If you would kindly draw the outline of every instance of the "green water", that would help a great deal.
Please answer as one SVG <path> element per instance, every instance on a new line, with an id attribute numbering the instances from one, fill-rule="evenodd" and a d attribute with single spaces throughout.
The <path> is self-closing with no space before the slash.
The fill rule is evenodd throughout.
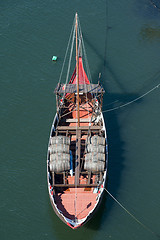
<path id="1" fill-rule="evenodd" d="M 107 239 L 122 240 L 126 239 L 151 240 L 157 237 L 138 224 L 117 205 L 109 196 L 105 195 L 101 207 L 91 221 L 83 227 L 73 231 L 61 222 L 54 213 L 50 205 L 47 189 L 46 172 L 46 156 L 48 140 L 51 125 L 56 109 L 53 91 L 58 80 L 75 12 L 78 12 L 84 37 L 85 44 L 93 82 L 97 81 L 99 72 L 102 73 L 102 82 L 106 92 L 104 100 L 104 110 L 119 106 L 140 96 L 160 83 L 160 5 L 158 1 L 142 0 L 100 1 L 58 0 L 25 0 L 1 0 L 0 5 L 1 11 L 0 20 L 1 28 L 0 37 L 1 55 L 0 108 L 0 150 L 1 154 L 0 189 L 0 239 L 6 240 L 24 239 L 55 240 L 74 239 L 79 240 L 84 238 L 90 240 Z M 138 101 L 124 108 L 104 114 L 108 130 L 109 148 L 109 161 L 108 190 L 133 214 L 156 233 L 160 234 L 160 206 L 159 202 L 160 196 L 159 184 L 160 180 L 160 127 L 159 123 L 160 115 L 160 88 L 157 89 Z M 53 55 L 58 55 L 58 60 L 56 64 L 51 61 Z"/>

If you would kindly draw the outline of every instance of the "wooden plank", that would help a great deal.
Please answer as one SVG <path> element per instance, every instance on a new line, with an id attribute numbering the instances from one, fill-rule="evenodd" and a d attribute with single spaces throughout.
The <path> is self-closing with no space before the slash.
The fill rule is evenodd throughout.
<path id="1" fill-rule="evenodd" d="M 58 125 L 57 130 L 78 130 L 76 129 L 83 130 L 90 130 L 88 129 L 93 130 L 100 130 L 103 128 L 100 126 L 89 126 L 91 127 L 87 126 L 80 126 L 79 128 L 76 126 L 59 126 Z"/>
<path id="2" fill-rule="evenodd" d="M 74 135 L 76 134 L 76 129 L 74 130 L 69 130 L 69 134 Z M 84 135 L 88 134 L 88 129 L 84 130 L 81 130 L 83 134 L 86 134 Z M 60 130 L 56 132 L 60 132 L 58 133 L 63 134 L 61 133 L 66 134 L 66 130 Z M 92 132 L 97 133 L 95 134 L 99 133 L 100 130 L 92 130 Z"/>
<path id="3" fill-rule="evenodd" d="M 79 93 L 89 93 L 87 92 L 91 93 L 100 94 L 105 92 L 102 86 L 98 84 L 79 84 Z M 54 91 L 54 93 L 58 94 L 69 93 L 75 93 L 76 95 L 77 91 L 77 84 L 59 84 Z"/>
<path id="4" fill-rule="evenodd" d="M 73 123 L 77 123 L 78 121 L 78 119 L 65 119 L 65 122 Z M 86 122 L 90 122 L 91 118 L 80 118 L 80 122 L 84 122 L 82 123 Z M 92 121 L 93 121 L 93 120 L 92 119 Z"/>
<path id="5" fill-rule="evenodd" d="M 88 175 L 88 184 L 90 184 L 91 178 L 91 172 L 89 170 Z"/>
<path id="6" fill-rule="evenodd" d="M 81 131 L 79 128 L 77 131 L 76 147 L 76 151 L 75 166 L 75 185 L 78 185 L 79 183 L 80 166 L 80 162 L 81 148 Z"/>
<path id="7" fill-rule="evenodd" d="M 66 183 L 65 178 L 65 172 L 63 172 L 63 179 L 64 185 Z"/>
<path id="8" fill-rule="evenodd" d="M 52 173 L 52 180 L 53 186 L 55 183 L 55 175 L 53 171 Z"/>
<path id="9" fill-rule="evenodd" d="M 96 184 L 77 184 L 79 185 L 71 184 L 54 184 L 53 187 L 60 187 L 75 188 L 84 188 L 97 187 L 100 185 Z"/>

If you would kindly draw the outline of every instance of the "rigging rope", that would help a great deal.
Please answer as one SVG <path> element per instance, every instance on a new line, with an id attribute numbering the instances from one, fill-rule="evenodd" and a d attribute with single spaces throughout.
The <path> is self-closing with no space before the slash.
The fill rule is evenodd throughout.
<path id="1" fill-rule="evenodd" d="M 139 220 L 131 213 L 115 198 L 105 187 L 104 189 L 109 195 L 122 209 L 126 211 L 126 213 L 130 215 L 134 220 L 144 228 L 149 231 L 153 234 L 159 239 L 160 239 L 160 236 L 156 233 L 153 231 Z"/>
<path id="2" fill-rule="evenodd" d="M 160 85 L 160 83 L 148 91 L 144 94 L 134 99 L 133 100 L 119 106 L 112 108 L 101 111 L 104 112 L 102 113 L 114 111 L 127 106 L 141 99 L 149 94 L 153 91 L 157 89 Z M 111 28 L 108 26 L 108 11 L 109 5 L 108 0 L 106 0 L 106 24 L 107 22 L 106 27 L 106 31 L 105 46 L 104 55 L 104 59 L 103 72 L 102 70 L 104 77 L 105 75 L 106 59 L 107 55 L 108 41 L 108 37 L 107 39 L 108 34 L 108 30 Z M 153 2 L 152 0 L 149 1 Z"/>
<path id="3" fill-rule="evenodd" d="M 73 50 L 74 42 L 75 32 L 75 28 L 74 28 L 72 41 L 71 48 L 70 56 L 68 65 L 68 69 L 67 73 L 66 80 L 65 84 L 67 84 L 69 76 L 70 69 L 72 57 Z"/>
<path id="4" fill-rule="evenodd" d="M 160 83 L 148 91 L 144 94 L 138 97 L 133 100 L 121 105 L 117 107 L 111 108 L 103 111 L 103 114 L 105 112 L 109 112 L 120 109 L 121 108 L 125 107 L 141 99 L 152 92 L 153 91 L 157 89 L 158 87 L 159 89 L 160 84 Z"/>
<path id="5" fill-rule="evenodd" d="M 61 72 L 60 75 L 58 84 L 59 82 L 60 84 L 62 76 L 64 68 L 64 67 L 66 60 L 67 55 L 70 44 L 71 38 L 73 34 L 74 27 L 75 23 L 74 25 L 75 21 L 75 20 L 74 18 L 73 25 L 72 26 L 70 35 L 67 47 L 64 59 Z"/>

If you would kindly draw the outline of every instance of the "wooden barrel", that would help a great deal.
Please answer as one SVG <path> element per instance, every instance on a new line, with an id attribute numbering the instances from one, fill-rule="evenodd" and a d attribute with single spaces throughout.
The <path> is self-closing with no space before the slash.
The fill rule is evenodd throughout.
<path id="1" fill-rule="evenodd" d="M 63 153 L 61 152 L 65 153 L 69 153 L 69 148 L 70 146 L 66 144 L 55 144 L 53 145 L 54 144 L 50 145 L 49 150 L 50 150 L 50 154 L 57 153 Z"/>
<path id="2" fill-rule="evenodd" d="M 90 152 L 94 152 L 99 153 L 97 152 L 101 153 L 105 153 L 105 146 L 103 145 L 96 145 L 88 144 L 87 146 L 86 144 L 86 149 L 88 153 Z"/>
<path id="3" fill-rule="evenodd" d="M 65 144 L 70 145 L 70 138 L 65 136 L 60 135 L 58 136 L 51 137 L 50 142 L 51 145 L 58 144 Z"/>

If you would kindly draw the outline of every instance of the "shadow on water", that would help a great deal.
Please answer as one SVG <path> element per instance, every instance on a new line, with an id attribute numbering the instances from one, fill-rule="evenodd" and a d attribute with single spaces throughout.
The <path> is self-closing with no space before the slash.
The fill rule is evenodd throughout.
<path id="1" fill-rule="evenodd" d="M 120 114 L 116 111 L 113 111 L 108 113 L 104 113 L 105 123 L 106 123 L 108 139 L 109 149 L 108 175 L 107 180 L 106 187 L 111 194 L 116 198 L 118 192 L 120 187 L 121 187 L 121 181 L 123 177 L 123 173 L 125 160 L 124 154 L 125 148 L 125 143 L 122 139 L 121 132 L 121 127 L 118 120 L 118 114 Z M 86 225 L 86 227 L 91 229 L 98 230 L 100 229 L 103 224 L 103 221 L 106 221 L 109 216 L 110 216 L 114 202 L 105 192 L 103 198 L 102 202 L 98 210 L 93 217 Z M 122 105 L 123 104 L 130 100 L 138 97 L 138 95 L 136 94 L 118 94 L 115 93 L 111 94 L 105 94 L 104 98 L 104 102 L 114 102 L 117 98 Z M 140 101 L 137 102 L 140 103 Z"/>
<path id="2" fill-rule="evenodd" d="M 107 180 L 106 187 L 111 194 L 116 198 L 120 188 L 121 188 L 121 184 L 123 177 L 123 173 L 125 166 L 125 143 L 121 134 L 122 127 L 119 122 L 119 117 L 120 111 L 111 111 L 109 112 L 105 112 L 104 115 L 107 130 L 109 149 L 108 177 Z M 101 82 L 105 88 L 106 94 L 104 95 L 104 99 L 103 110 L 110 109 L 116 107 L 121 106 L 136 99 L 140 98 L 141 94 L 137 93 L 127 93 L 127 88 L 122 84 L 123 82 L 117 75 L 114 71 L 113 67 L 109 63 L 107 60 L 107 36 L 106 38 L 104 56 L 100 55 L 97 50 L 87 38 L 85 38 L 86 42 L 99 58 L 103 64 L 98 68 L 102 70 L 102 77 Z M 103 226 L 103 222 L 107 220 L 111 214 L 113 206 L 115 203 L 113 199 L 105 193 L 101 204 L 98 210 L 94 215 L 92 219 L 83 227 L 85 228 L 92 229 L 95 231 L 99 230 Z M 158 71 L 151 77 L 145 80 L 142 87 L 137 91 L 140 92 L 145 88 L 153 87 L 153 79 L 156 83 L 160 76 L 160 72 Z M 110 81 L 110 78 L 116 84 L 122 93 L 109 93 L 110 91 L 105 87 L 106 83 Z M 141 104 L 142 98 L 133 103 L 132 106 L 134 105 Z M 106 27 L 106 36 L 111 28 Z M 97 72 L 93 78 L 96 80 Z"/>
<path id="3" fill-rule="evenodd" d="M 104 113 L 105 122 L 106 122 L 107 131 L 109 147 L 109 153 L 108 174 L 106 187 L 111 194 L 116 198 L 118 191 L 121 186 L 121 182 L 124 168 L 124 164 L 125 160 L 124 155 L 125 143 L 122 139 L 121 134 L 121 128 L 118 119 L 118 111 L 111 111 L 113 112 Z M 118 77 L 114 71 L 113 67 L 111 66 L 107 60 L 108 37 L 109 31 L 113 29 L 108 26 L 108 1 L 106 1 L 106 25 L 105 40 L 105 44 L 104 55 L 102 56 L 89 40 L 85 37 L 85 41 L 96 54 L 100 58 L 102 65 L 98 68 L 102 70 L 102 77 L 101 81 L 104 86 L 105 87 L 105 83 L 109 81 L 110 77 L 114 81 L 120 90 L 121 90 L 122 94 L 117 93 L 113 93 L 109 94 L 109 89 L 104 88 L 107 94 L 104 95 L 104 107 L 105 103 L 114 103 L 118 101 L 118 105 L 122 105 L 130 101 L 139 97 L 139 95 L 135 93 L 127 93 L 126 88 L 122 83 L 123 81 Z M 105 222 L 111 213 L 114 202 L 105 192 L 101 204 L 98 210 L 93 217 L 84 227 L 95 230 L 95 231 L 100 229 L 105 219 Z M 139 100 L 136 104 L 140 102 Z"/>
<path id="4" fill-rule="evenodd" d="M 102 79 L 99 80 L 105 88 L 106 94 L 104 95 L 104 99 L 103 110 L 109 109 L 120 106 L 127 103 L 132 101 L 140 97 L 144 88 L 148 88 L 153 86 L 153 79 L 156 83 L 160 75 L 159 71 L 157 72 L 151 77 L 146 80 L 141 88 L 138 92 L 141 92 L 141 94 L 135 93 L 127 93 L 127 85 L 126 88 L 123 84 L 123 80 L 118 77 L 113 68 L 107 59 L 108 39 L 108 35 L 113 28 L 106 26 L 105 43 L 105 49 L 103 57 L 99 52 L 94 45 L 85 37 L 85 41 L 94 52 L 100 60 L 102 64 L 98 67 L 102 70 Z M 124 157 L 125 153 L 125 143 L 122 137 L 121 132 L 121 127 L 119 123 L 119 116 L 120 112 L 116 111 L 109 112 L 105 112 L 104 114 L 107 130 L 109 149 L 108 177 L 106 187 L 111 194 L 116 198 L 121 185 L 126 158 Z M 93 217 L 84 227 L 95 230 L 99 230 L 102 226 L 104 221 L 106 222 L 111 214 L 113 206 L 116 203 L 105 193 L 101 204 L 98 210 Z M 109 81 L 114 82 L 117 86 L 122 93 L 109 93 L 110 91 L 106 86 Z M 153 32 L 155 38 L 159 38 L 159 29 Z M 141 103 L 142 99 L 137 100 L 139 101 L 134 102 L 136 105 Z M 98 74 L 96 73 L 93 79 L 97 79 Z M 106 22 L 108 23 L 108 19 Z M 150 35 L 150 29 L 149 32 Z"/>
<path id="5" fill-rule="evenodd" d="M 84 38 L 85 43 L 87 43 L 92 50 L 93 51 L 94 51 L 98 58 L 101 60 L 102 64 L 103 65 L 99 66 L 99 69 L 103 69 L 102 71 L 104 74 L 106 67 L 107 69 L 107 70 L 113 78 L 116 83 L 123 92 L 126 92 L 125 88 L 121 82 L 119 78 L 115 72 L 113 68 L 110 64 L 106 59 L 107 57 L 106 55 L 104 56 L 100 54 L 96 48 L 90 41 L 86 36 L 82 37 Z M 104 76 L 101 80 L 101 81 L 103 84 L 106 80 Z M 106 31 L 106 35 L 108 35 L 108 31 L 112 28 L 107 28 Z M 105 41 L 105 46 L 107 46 L 107 38 Z M 93 79 L 96 79 L 96 77 L 94 78 L 93 76 Z M 107 50 L 106 48 L 105 52 Z"/>

